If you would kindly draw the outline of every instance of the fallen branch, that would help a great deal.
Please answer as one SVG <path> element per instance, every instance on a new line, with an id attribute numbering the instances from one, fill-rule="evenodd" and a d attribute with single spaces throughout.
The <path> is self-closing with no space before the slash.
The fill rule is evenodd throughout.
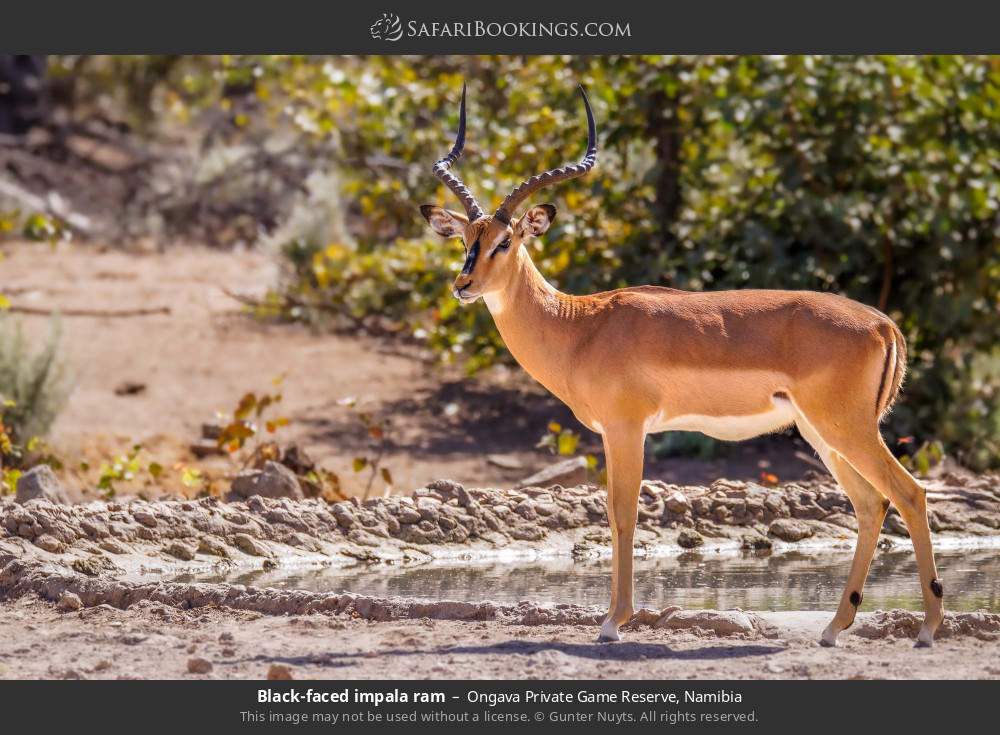
<path id="1" fill-rule="evenodd" d="M 10 313 L 18 313 L 31 315 L 50 316 L 57 315 L 71 317 L 120 318 L 165 314 L 171 314 L 171 308 L 166 306 L 129 309 L 74 309 L 46 308 L 12 305 L 3 310 Z"/>
<path id="2" fill-rule="evenodd" d="M 299 299 L 287 294 L 281 294 L 282 308 L 297 307 L 326 312 L 351 319 L 359 329 L 364 327 L 359 318 L 344 311 L 331 304 L 309 302 Z M 246 306 L 253 308 L 260 308 L 274 305 L 248 295 L 232 291 L 225 287 L 220 287 L 222 292 L 230 298 Z"/>
<path id="3" fill-rule="evenodd" d="M 806 453 L 801 451 L 795 451 L 794 456 L 800 460 L 816 468 L 824 473 L 829 474 L 828 468 L 820 461 Z"/>
<path id="4" fill-rule="evenodd" d="M 254 308 L 258 308 L 262 306 L 263 302 L 250 296 L 235 292 L 225 287 L 220 287 L 223 293 L 230 298 L 246 306 Z"/>

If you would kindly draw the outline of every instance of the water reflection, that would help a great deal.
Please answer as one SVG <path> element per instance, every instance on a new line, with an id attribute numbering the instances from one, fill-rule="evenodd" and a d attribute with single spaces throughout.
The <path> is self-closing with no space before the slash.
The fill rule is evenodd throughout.
<path id="1" fill-rule="evenodd" d="M 177 581 L 221 581 L 259 586 L 429 599 L 511 602 L 526 600 L 599 606 L 607 604 L 610 560 L 576 561 L 567 558 L 523 563 L 483 563 L 467 562 L 404 567 L 382 566 L 242 573 L 229 576 L 185 576 Z M 759 610 L 834 610 L 844 587 L 851 558 L 850 552 L 840 552 L 725 555 L 710 552 L 636 561 L 636 602 L 654 608 L 675 604 L 689 608 L 741 608 Z M 945 585 L 948 610 L 1000 612 L 1000 550 L 944 550 L 937 554 L 939 574 Z M 880 552 L 873 563 L 861 610 L 900 608 L 918 610 L 922 607 L 917 570 L 912 550 L 904 548 Z"/>

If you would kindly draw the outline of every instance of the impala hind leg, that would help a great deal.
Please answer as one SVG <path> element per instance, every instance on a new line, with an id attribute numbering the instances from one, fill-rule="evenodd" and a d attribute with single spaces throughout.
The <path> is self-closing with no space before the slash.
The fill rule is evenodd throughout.
<path id="1" fill-rule="evenodd" d="M 896 459 L 885 444 L 878 430 L 877 422 L 868 416 L 863 422 L 860 412 L 858 420 L 848 420 L 844 417 L 819 423 L 811 421 L 813 427 L 835 453 L 896 506 L 909 532 L 917 561 L 925 613 L 925 621 L 918 635 L 918 646 L 931 646 L 935 632 L 943 619 L 943 588 L 938 578 L 928 523 L 925 491 Z"/>
<path id="2" fill-rule="evenodd" d="M 639 497 L 643 468 L 644 432 L 640 426 L 631 424 L 621 424 L 607 427 L 604 436 L 604 441 L 608 474 L 608 518 L 612 541 L 612 564 L 611 601 L 608 614 L 601 627 L 598 641 L 621 641 L 619 628 L 630 619 L 634 612 L 633 601 L 633 549 Z"/>
<path id="3" fill-rule="evenodd" d="M 800 417 L 796 423 L 801 434 L 815 450 L 851 501 L 858 521 L 858 532 L 855 550 L 846 585 L 834 618 L 822 633 L 820 644 L 826 646 L 836 646 L 839 634 L 853 624 L 857 610 L 863 599 L 863 589 L 877 545 L 879 535 L 889 504 L 888 499 L 881 494 L 838 454 L 832 450 L 804 418 Z"/>
<path id="4" fill-rule="evenodd" d="M 926 619 L 917 636 L 917 646 L 930 647 L 936 631 L 943 619 L 943 587 L 938 578 L 928 522 L 925 490 L 900 464 L 885 444 L 878 432 L 859 447 L 852 447 L 841 452 L 845 459 L 866 479 L 886 494 L 899 511 L 910 535 L 918 566 Z"/>

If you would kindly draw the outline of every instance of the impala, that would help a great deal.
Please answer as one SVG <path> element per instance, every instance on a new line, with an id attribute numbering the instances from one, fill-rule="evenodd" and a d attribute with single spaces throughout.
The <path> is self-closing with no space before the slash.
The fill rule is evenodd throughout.
<path id="1" fill-rule="evenodd" d="M 584 88 L 580 87 L 588 125 L 587 151 L 580 163 L 542 172 L 515 187 L 491 216 L 486 214 L 468 188 L 449 170 L 463 152 L 466 120 L 465 89 L 462 98 L 457 139 L 450 153 L 435 164 L 433 171 L 461 201 L 465 214 L 423 204 L 421 213 L 441 237 L 462 237 L 467 256 L 452 293 L 465 305 L 482 297 L 514 359 L 534 378 L 569 407 L 580 422 L 602 436 L 608 473 L 608 516 L 613 548 L 610 604 L 598 640 L 620 641 L 619 628 L 633 616 L 633 543 L 647 434 L 673 430 L 697 431 L 722 440 L 742 440 L 796 425 L 851 500 L 858 520 L 858 538 L 846 586 L 835 615 L 819 639 L 822 645 L 835 646 L 840 632 L 853 623 L 889 502 L 897 507 L 910 533 L 918 564 L 925 614 L 916 645 L 929 647 L 943 618 L 942 584 L 938 581 L 928 523 L 924 490 L 893 456 L 880 435 L 879 424 L 899 393 L 906 365 L 906 344 L 897 326 L 878 310 L 833 294 L 804 291 L 746 290 L 700 293 L 653 286 L 630 287 L 584 296 L 564 294 L 548 283 L 534 265 L 525 244 L 549 229 L 557 209 L 546 202 L 516 214 L 523 201 L 544 187 L 586 174 L 597 164 L 596 122 Z"/>

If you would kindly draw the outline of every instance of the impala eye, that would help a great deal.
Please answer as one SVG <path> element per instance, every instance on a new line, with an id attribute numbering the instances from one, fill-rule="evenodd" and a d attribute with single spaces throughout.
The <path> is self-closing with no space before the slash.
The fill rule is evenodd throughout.
<path id="1" fill-rule="evenodd" d="M 507 250 L 511 245 L 511 241 L 509 237 L 508 237 L 496 246 L 491 254 L 491 257 L 499 251 L 503 250 Z"/>

